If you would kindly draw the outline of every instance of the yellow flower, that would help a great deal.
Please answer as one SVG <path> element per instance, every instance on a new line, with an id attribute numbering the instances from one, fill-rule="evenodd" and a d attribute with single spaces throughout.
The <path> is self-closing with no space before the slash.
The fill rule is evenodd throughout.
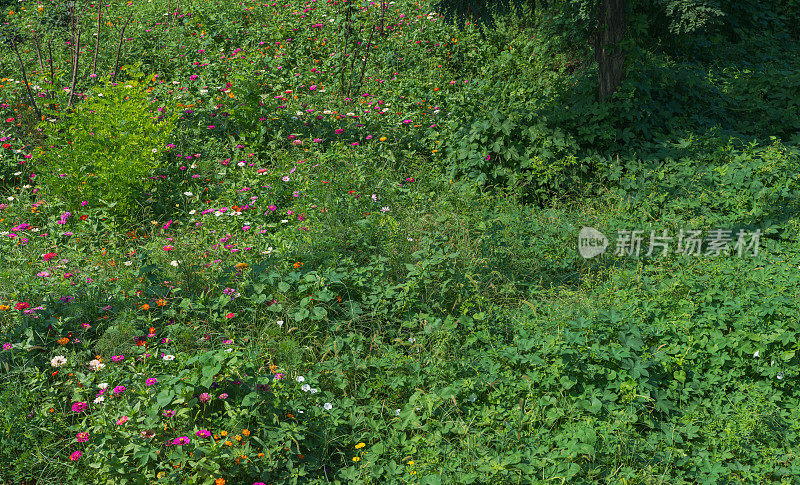
<path id="1" fill-rule="evenodd" d="M 6 311 L 10 309 L 10 306 L 8 305 L 0 305 L 0 311 Z"/>
<path id="2" fill-rule="evenodd" d="M 224 431 L 224 430 L 220 432 L 220 435 L 223 437 L 227 436 L 227 431 Z"/>
<path id="3" fill-rule="evenodd" d="M 242 436 L 240 435 L 236 435 L 235 438 L 238 442 L 241 442 L 242 438 Z"/>
<path id="4" fill-rule="evenodd" d="M 409 465 L 414 465 L 415 462 L 412 460 L 407 463 Z"/>
<path id="5" fill-rule="evenodd" d="M 364 447 L 365 447 L 365 443 L 361 442 L 359 442 L 359 443 L 355 445 L 355 449 L 360 449 Z"/>
<path id="6" fill-rule="evenodd" d="M 384 137 L 380 137 L 379 140 L 380 141 L 382 142 L 387 140 L 387 137 L 383 136 Z"/>
<path id="7" fill-rule="evenodd" d="M 226 440 L 225 443 L 225 445 L 230 446 L 232 446 L 232 442 L 230 440 Z"/>
<path id="8" fill-rule="evenodd" d="M 362 459 L 360 457 L 356 456 L 357 457 L 353 457 L 352 460 L 354 462 L 358 462 Z"/>

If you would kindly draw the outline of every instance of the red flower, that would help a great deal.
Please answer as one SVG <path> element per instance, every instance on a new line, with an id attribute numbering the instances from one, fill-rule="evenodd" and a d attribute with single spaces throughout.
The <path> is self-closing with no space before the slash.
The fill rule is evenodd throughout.
<path id="1" fill-rule="evenodd" d="M 2 145 L 4 149 L 10 149 L 11 147 L 11 145 L 7 143 L 5 143 Z"/>
<path id="2" fill-rule="evenodd" d="M 235 314 L 233 313 L 228 313 L 225 317 L 229 319 L 235 317 Z"/>
<path id="3" fill-rule="evenodd" d="M 174 247 L 170 245 L 165 245 L 164 247 L 163 245 L 163 250 L 166 251 L 170 251 L 174 249 Z"/>
<path id="4" fill-rule="evenodd" d="M 15 308 L 18 310 L 24 310 L 30 307 L 30 304 L 26 302 L 20 302 L 16 304 Z"/>
<path id="5" fill-rule="evenodd" d="M 80 218 L 80 220 L 84 221 L 88 219 L 88 215 L 81 215 Z"/>
<path id="6" fill-rule="evenodd" d="M 42 257 L 42 259 L 46 262 L 48 262 L 56 256 L 56 253 L 52 252 L 45 254 Z"/>

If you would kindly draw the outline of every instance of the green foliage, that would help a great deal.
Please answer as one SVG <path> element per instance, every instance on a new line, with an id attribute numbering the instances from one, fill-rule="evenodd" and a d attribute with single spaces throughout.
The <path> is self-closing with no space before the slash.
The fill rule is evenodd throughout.
<path id="1" fill-rule="evenodd" d="M 49 146 L 36 154 L 35 159 L 42 166 L 41 179 L 55 197 L 62 199 L 69 209 L 76 210 L 82 200 L 88 200 L 93 204 L 106 203 L 120 222 L 132 222 L 137 203 L 150 182 L 147 178 L 160 162 L 172 129 L 174 115 L 168 114 L 160 115 L 163 105 L 154 110 L 141 81 L 131 80 L 114 86 L 109 83 L 104 87 L 95 89 L 63 121 L 56 124 L 46 122 L 41 126 L 48 134 L 47 142 Z"/>

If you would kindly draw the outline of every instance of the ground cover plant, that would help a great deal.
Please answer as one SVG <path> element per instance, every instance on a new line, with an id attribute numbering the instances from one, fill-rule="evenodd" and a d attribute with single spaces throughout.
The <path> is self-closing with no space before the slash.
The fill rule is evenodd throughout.
<path id="1" fill-rule="evenodd" d="M 600 2 L 488 2 L 475 11 L 470 1 L 219 1 L 141 0 L 112 2 L 0 1 L 0 482 L 13 484 L 94 483 L 268 484 L 289 483 L 794 483 L 800 475 L 800 156 L 798 2 L 629 2 L 625 71 L 613 95 L 598 101 L 598 69 L 588 36 Z M 586 226 L 617 242 L 601 254 L 586 258 L 578 244 Z"/>

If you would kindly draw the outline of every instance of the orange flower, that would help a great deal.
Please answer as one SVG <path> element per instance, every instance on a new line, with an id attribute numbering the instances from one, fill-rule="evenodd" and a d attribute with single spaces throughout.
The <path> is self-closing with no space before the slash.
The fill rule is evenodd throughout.
<path id="1" fill-rule="evenodd" d="M 275 373 L 278 369 L 277 365 L 273 364 L 270 364 L 269 367 L 270 372 Z"/>
<path id="2" fill-rule="evenodd" d="M 225 445 L 230 446 L 232 446 L 232 442 L 230 440 L 226 440 L 225 443 Z"/>
<path id="3" fill-rule="evenodd" d="M 158 299 L 156 303 L 158 306 L 162 306 L 162 307 L 166 305 L 167 303 L 167 301 L 163 299 Z"/>
<path id="4" fill-rule="evenodd" d="M 250 434 L 250 433 L 249 429 L 244 429 L 242 432 L 243 435 L 245 436 L 249 436 Z"/>
<path id="5" fill-rule="evenodd" d="M 96 355 L 95 358 L 100 362 L 102 362 L 102 356 L 100 355 Z"/>
<path id="6" fill-rule="evenodd" d="M 302 262 L 295 262 L 293 266 L 296 269 L 300 268 L 303 264 Z"/>
<path id="7" fill-rule="evenodd" d="M 61 345 L 65 345 L 69 343 L 69 338 L 65 337 L 59 338 L 57 342 Z"/>
<path id="8" fill-rule="evenodd" d="M 235 437 L 236 441 L 241 442 L 242 438 L 242 436 L 240 435 L 236 435 Z"/>
<path id="9" fill-rule="evenodd" d="M 140 307 L 143 310 L 149 310 L 150 307 L 149 304 L 145 304 Z"/>
<path id="10" fill-rule="evenodd" d="M 155 330 L 157 330 L 153 327 L 151 327 L 147 330 L 149 330 L 149 333 L 155 333 Z"/>
<path id="11" fill-rule="evenodd" d="M 243 269 L 247 269 L 249 265 L 246 263 L 242 262 L 235 265 L 236 268 L 240 270 Z"/>
<path id="12" fill-rule="evenodd" d="M 265 456 L 264 453 L 258 453 L 257 457 L 259 458 L 263 458 Z"/>
<path id="13" fill-rule="evenodd" d="M 10 309 L 10 306 L 8 305 L 0 305 L 0 311 L 6 311 Z"/>
<path id="14" fill-rule="evenodd" d="M 223 431 L 219 434 L 223 437 L 227 436 L 228 433 L 226 433 L 228 432 L 223 430 Z"/>
<path id="15" fill-rule="evenodd" d="M 225 485 L 226 482 L 225 479 L 221 478 L 219 478 L 215 480 L 215 485 Z"/>

